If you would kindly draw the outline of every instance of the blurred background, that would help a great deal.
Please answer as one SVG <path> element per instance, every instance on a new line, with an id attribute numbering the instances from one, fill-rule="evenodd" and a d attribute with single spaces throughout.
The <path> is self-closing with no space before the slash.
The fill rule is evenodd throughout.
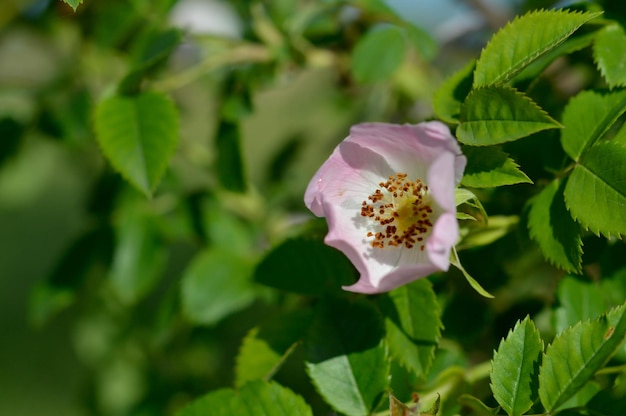
<path id="1" fill-rule="evenodd" d="M 442 80 L 478 54 L 491 34 L 517 13 L 534 7 L 554 5 L 549 1 L 464 0 L 312 1 L 301 0 L 243 1 L 196 0 L 87 0 L 75 11 L 59 0 L 2 0 L 0 7 L 0 415 L 82 415 L 169 414 L 192 396 L 231 383 L 234 351 L 259 314 L 270 313 L 273 293 L 258 288 L 242 290 L 211 311 L 199 310 L 179 299 L 181 279 L 195 255 L 205 246 L 237 254 L 232 267 L 250 268 L 266 249 L 307 224 L 302 195 L 310 176 L 354 123 L 362 121 L 417 122 L 432 117 L 432 96 Z M 92 131 L 92 112 L 98 100 L 110 93 L 150 47 L 166 44 L 159 64 L 142 74 L 142 85 L 172 95 L 180 112 L 180 143 L 169 170 L 152 199 L 148 199 L 125 183 L 102 157 Z M 409 33 L 401 43 L 386 43 L 390 38 L 371 35 L 391 24 Z"/>

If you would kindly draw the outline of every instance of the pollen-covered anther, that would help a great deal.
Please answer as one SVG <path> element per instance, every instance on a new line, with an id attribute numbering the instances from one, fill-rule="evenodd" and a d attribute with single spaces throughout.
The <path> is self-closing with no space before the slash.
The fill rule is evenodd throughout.
<path id="1" fill-rule="evenodd" d="M 366 235 L 371 241 L 372 247 L 379 248 L 403 246 L 410 249 L 419 244 L 420 250 L 424 250 L 424 236 L 429 233 L 433 225 L 429 218 L 433 212 L 427 186 L 423 184 L 421 180 L 417 179 L 410 181 L 406 173 L 398 173 L 394 175 L 390 175 L 387 181 L 378 183 L 379 187 L 361 204 L 361 216 L 372 219 L 371 228 L 375 231 L 368 231 Z"/>

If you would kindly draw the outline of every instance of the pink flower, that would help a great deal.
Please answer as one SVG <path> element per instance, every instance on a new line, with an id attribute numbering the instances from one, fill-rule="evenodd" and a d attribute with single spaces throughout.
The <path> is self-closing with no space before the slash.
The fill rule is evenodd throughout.
<path id="1" fill-rule="evenodd" d="M 352 262 L 360 273 L 360 279 L 344 290 L 365 293 L 376 293 L 388 291 L 437 271 L 447 271 L 450 264 L 450 253 L 459 236 L 454 193 L 456 186 L 460 181 L 467 161 L 447 126 L 439 122 L 426 122 L 415 125 L 399 125 L 379 123 L 360 124 L 352 127 L 349 135 L 335 150 L 310 181 L 304 199 L 308 208 L 317 216 L 326 218 L 329 229 L 325 243 L 342 251 Z"/>

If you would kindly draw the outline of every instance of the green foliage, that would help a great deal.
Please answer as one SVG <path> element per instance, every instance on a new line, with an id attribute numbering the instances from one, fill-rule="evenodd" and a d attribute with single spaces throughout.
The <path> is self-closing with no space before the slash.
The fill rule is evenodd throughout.
<path id="1" fill-rule="evenodd" d="M 608 307 L 605 300 L 603 292 L 600 286 L 592 282 L 586 282 L 575 278 L 571 276 L 566 276 L 559 284 L 557 291 L 557 296 L 560 306 L 555 309 L 555 329 L 559 333 L 581 321 L 585 321 L 597 317 L 606 311 Z"/>
<path id="2" fill-rule="evenodd" d="M 528 225 L 531 237 L 537 242 L 547 260 L 558 267 L 568 272 L 580 272 L 582 261 L 582 243 L 580 226 L 573 220 L 566 208 L 563 194 L 567 180 L 563 181 L 555 180 L 531 200 L 528 218 Z"/>
<path id="3" fill-rule="evenodd" d="M 428 375 L 441 334 L 442 325 L 440 319 L 440 308 L 431 284 L 428 280 L 422 279 L 394 290 L 382 299 L 381 307 L 385 317 L 385 324 L 388 344 L 391 355 L 415 375 L 423 378 Z"/>
<path id="4" fill-rule="evenodd" d="M 482 52 L 476 66 L 476 70 L 474 74 L 474 88 L 488 85 L 501 84 L 511 79 L 525 67 L 538 58 L 560 44 L 582 25 L 600 14 L 598 13 L 584 13 L 570 12 L 563 10 L 542 10 L 531 12 L 515 19 L 494 35 Z M 516 45 L 515 49 L 510 47 Z"/>
<path id="5" fill-rule="evenodd" d="M 475 89 L 468 95 L 461 108 L 460 123 L 457 129 L 457 137 L 461 143 L 476 146 L 482 146 L 498 144 L 515 140 L 543 130 L 561 127 L 559 123 L 554 120 L 527 96 L 509 87 L 489 86 Z"/>
<path id="6" fill-rule="evenodd" d="M 178 416 L 201 416 L 205 415 L 226 416 L 234 415 L 247 416 L 275 416 L 312 415 L 311 409 L 300 396 L 288 389 L 274 382 L 253 381 L 248 383 L 238 390 L 229 389 L 225 388 L 209 393 L 193 402 L 175 414 Z"/>
<path id="7" fill-rule="evenodd" d="M 626 74 L 624 70 L 626 63 L 626 34 L 622 26 L 616 24 L 605 26 L 598 34 L 594 44 L 594 58 L 597 62 L 598 68 L 606 80 L 610 87 L 621 86 L 626 85 Z"/>
<path id="8" fill-rule="evenodd" d="M 353 76 L 357 81 L 365 83 L 379 81 L 387 78 L 392 75 L 404 60 L 406 36 L 403 29 L 398 26 L 391 26 L 377 27 L 373 28 L 358 42 L 353 51 L 351 59 L 351 68 Z"/>
<path id="9" fill-rule="evenodd" d="M 448 123 L 455 124 L 459 122 L 462 103 L 470 92 L 472 88 L 472 81 L 476 63 L 472 61 L 464 67 L 445 80 L 434 95 L 433 100 L 434 111 L 440 119 Z"/>
<path id="10" fill-rule="evenodd" d="M 536 392 L 539 364 L 543 347 L 543 343 L 536 327 L 527 316 L 523 321 L 517 323 L 506 339 L 502 340 L 492 360 L 491 387 L 495 398 L 509 416 L 517 416 L 522 415 L 530 409 L 536 398 Z"/>
<path id="11" fill-rule="evenodd" d="M 388 382 L 387 377 L 389 370 L 382 317 L 370 306 L 361 301 L 351 304 L 332 299 L 320 303 L 305 339 L 306 361 L 307 371 L 320 394 L 333 408 L 346 415 L 357 415 L 370 414 L 381 399 Z"/>
<path id="12" fill-rule="evenodd" d="M 603 234 L 608 237 L 612 235 L 621 236 L 626 234 L 626 218 L 623 214 L 626 203 L 626 182 L 623 174 L 626 170 L 626 147 L 618 143 L 610 142 L 604 142 L 590 148 L 584 155 L 572 172 L 564 192 L 565 202 L 573 217 L 586 228 L 597 234 Z"/>
<path id="13" fill-rule="evenodd" d="M 317 241 L 309 239 L 298 238 L 285 241 L 266 256 L 257 267 L 254 276 L 256 282 L 272 287 L 301 294 L 317 295 L 327 292 L 337 291 L 341 285 L 348 285 L 353 283 L 354 268 L 340 252 Z"/>
<path id="14" fill-rule="evenodd" d="M 493 187 L 523 183 L 533 183 L 526 174 L 520 170 L 518 165 L 504 152 L 500 149 L 496 147 L 473 147 L 465 146 L 463 151 L 468 161 L 461 184 L 465 186 L 476 188 Z"/>
<path id="15" fill-rule="evenodd" d="M 250 278 L 252 271 L 252 264 L 248 258 L 224 248 L 208 249 L 198 255 L 183 274 L 181 295 L 183 311 L 192 322 L 203 325 L 213 325 L 225 317 L 249 305 L 255 299 L 255 292 L 251 284 Z"/>
<path id="16" fill-rule="evenodd" d="M 62 0 L 71 7 L 75 12 L 77 8 L 81 3 L 82 5 L 83 0 Z"/>
<path id="17" fill-rule="evenodd" d="M 164 95 L 153 92 L 147 92 L 134 96 L 114 96 L 104 99 L 97 107 L 95 117 L 96 136 L 104 154 L 110 162 L 129 182 L 146 195 L 151 195 L 165 171 L 178 143 L 178 114 L 172 102 Z"/>
<path id="18" fill-rule="evenodd" d="M 615 352 L 626 336 L 626 305 L 623 305 L 592 321 L 580 322 L 559 334 L 545 352 L 540 369 L 539 378 L 539 397 L 544 408 L 550 412 L 554 412 L 584 386 Z"/>
<path id="19" fill-rule="evenodd" d="M 602 138 L 626 110 L 626 90 L 618 90 L 611 92 L 585 91 L 572 98 L 564 110 L 562 122 L 564 126 L 561 137 L 562 146 L 569 156 L 578 161 L 585 150 Z"/>

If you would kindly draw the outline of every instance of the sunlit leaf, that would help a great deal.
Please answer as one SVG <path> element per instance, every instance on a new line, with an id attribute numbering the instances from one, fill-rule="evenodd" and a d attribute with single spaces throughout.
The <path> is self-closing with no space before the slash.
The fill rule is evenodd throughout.
<path id="1" fill-rule="evenodd" d="M 384 337 L 384 324 L 381 316 L 370 305 L 363 302 L 351 303 L 330 299 L 322 302 L 318 307 L 317 313 L 305 338 L 306 362 L 307 371 L 317 389 L 327 403 L 340 412 L 349 416 L 356 416 L 370 414 L 380 401 L 388 383 L 389 364 Z"/>
<path id="2" fill-rule="evenodd" d="M 567 180 L 562 181 L 554 180 L 535 197 L 531 200 L 528 218 L 528 224 L 530 235 L 538 244 L 547 260 L 558 267 L 568 272 L 580 272 L 582 261 L 582 243 L 580 226 L 572 218 L 565 205 L 563 193 Z"/>
<path id="3" fill-rule="evenodd" d="M 591 379 L 595 373 L 605 364 L 618 348 L 626 335 L 625 304 L 594 320 L 581 322 L 561 333 L 547 349 L 541 364 L 539 378 L 539 396 L 546 411 L 553 412 L 569 399 Z"/>
<path id="4" fill-rule="evenodd" d="M 364 36 L 359 40 L 352 53 L 351 62 L 352 73 L 355 79 L 359 82 L 365 83 L 384 80 L 390 77 L 400 65 L 404 59 L 406 43 L 405 34 L 402 28 L 395 26 L 388 25 L 383 27 L 374 27 Z"/>
<path id="5" fill-rule="evenodd" d="M 598 33 L 595 42 L 593 51 L 595 60 L 600 71 L 606 80 L 609 86 L 613 87 L 626 85 L 626 34 L 622 26 L 618 24 L 613 24 L 605 27 Z"/>
<path id="6" fill-rule="evenodd" d="M 490 86 L 473 90 L 468 96 L 461 107 L 460 123 L 455 134 L 462 143 L 474 146 L 482 146 L 498 144 L 519 139 L 540 131 L 560 127 L 559 123 L 553 119 L 527 96 L 511 88 Z"/>
<path id="7" fill-rule="evenodd" d="M 540 10 L 518 17 L 495 34 L 483 50 L 477 63 L 474 78 L 474 88 L 486 85 L 505 83 L 536 59 L 557 46 L 566 39 L 583 24 L 599 15 L 599 13 L 587 13 L 569 12 L 565 10 Z"/>
<path id="8" fill-rule="evenodd" d="M 165 171 L 178 143 L 178 114 L 171 100 L 164 95 L 152 91 L 133 96 L 112 96 L 100 102 L 96 110 L 95 119 L 96 137 L 104 154 L 114 167 L 118 171 L 131 183 L 144 194 L 151 195 Z"/>
<path id="9" fill-rule="evenodd" d="M 564 149 L 569 156 L 578 161 L 585 150 L 590 147 L 607 132 L 626 110 L 626 90 L 618 90 L 611 92 L 583 91 L 569 101 L 563 112 L 562 121 L 565 128 L 561 131 L 561 142 Z"/>
<path id="10" fill-rule="evenodd" d="M 626 154 L 626 146 L 612 142 L 604 142 L 591 147 L 584 155 L 572 172 L 565 189 L 565 202 L 573 217 L 586 228 L 597 234 L 602 234 L 606 236 L 619 236 L 626 235 L 626 217 L 624 213 L 626 205 Z"/>
<path id="11" fill-rule="evenodd" d="M 213 391 L 187 405 L 174 415 L 179 416 L 204 416 L 208 415 L 221 416 L 289 416 L 299 415 L 306 416 L 312 416 L 312 412 L 309 406 L 301 397 L 290 390 L 274 382 L 253 381 L 245 385 L 239 390 L 226 388 Z"/>
<path id="12" fill-rule="evenodd" d="M 447 79 L 443 83 L 435 93 L 433 99 L 433 105 L 436 115 L 445 122 L 453 124 L 458 123 L 461 111 L 461 107 L 463 102 L 472 89 L 473 72 L 475 68 L 475 61 L 474 60 L 452 75 Z"/>
<path id="13" fill-rule="evenodd" d="M 523 183 L 533 183 L 526 174 L 520 170 L 518 165 L 504 152 L 500 149 L 496 147 L 473 147 L 467 146 L 462 150 L 468 161 L 461 184 L 465 186 L 476 188 L 493 187 Z"/>
<path id="14" fill-rule="evenodd" d="M 226 248 L 212 248 L 199 253 L 185 271 L 182 278 L 182 288 L 181 293 L 183 310 L 188 318 L 194 323 L 206 325 L 213 325 L 230 314 L 248 306 L 254 300 L 255 294 L 250 279 L 252 268 L 251 260 L 245 256 L 232 252 Z"/>
<path id="15" fill-rule="evenodd" d="M 527 316 L 522 322 L 518 321 L 513 330 L 510 331 L 506 338 L 502 340 L 492 360 L 491 387 L 495 398 L 509 416 L 521 416 L 530 409 L 536 397 L 538 368 L 543 348 L 543 342 L 536 327 Z"/>
<path id="16" fill-rule="evenodd" d="M 392 291 L 381 300 L 381 308 L 385 316 L 385 322 L 388 344 L 391 355 L 414 374 L 419 377 L 424 377 L 428 374 L 441 333 L 442 325 L 440 316 L 441 312 L 436 296 L 429 281 L 425 279 L 421 279 L 406 285 L 402 286 Z"/>

